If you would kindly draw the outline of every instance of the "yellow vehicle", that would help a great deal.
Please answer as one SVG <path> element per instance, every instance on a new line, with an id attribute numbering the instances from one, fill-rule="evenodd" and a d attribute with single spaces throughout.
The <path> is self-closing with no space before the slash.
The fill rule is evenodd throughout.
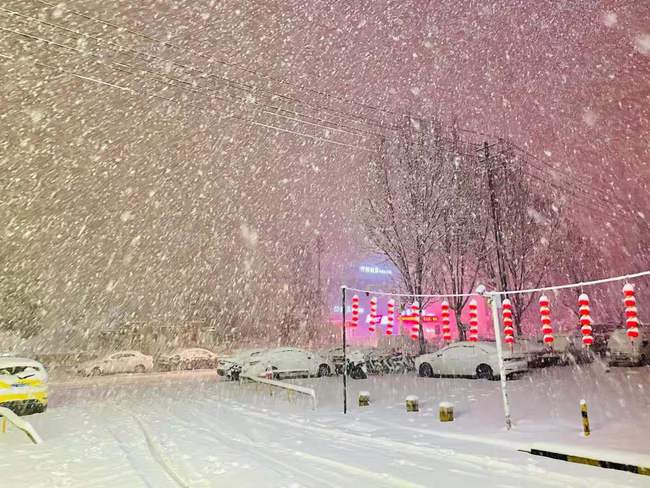
<path id="1" fill-rule="evenodd" d="M 8 408 L 20 415 L 26 415 L 43 412 L 47 409 L 48 398 L 47 373 L 44 366 L 37 361 L 29 359 L 13 357 L 0 357 L 0 406 Z"/>

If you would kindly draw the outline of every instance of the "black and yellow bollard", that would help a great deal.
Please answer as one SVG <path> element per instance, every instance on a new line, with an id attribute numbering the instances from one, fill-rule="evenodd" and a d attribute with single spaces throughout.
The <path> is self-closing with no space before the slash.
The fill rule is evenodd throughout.
<path id="1" fill-rule="evenodd" d="M 419 398 L 414 395 L 410 395 L 406 397 L 406 411 L 409 412 L 419 412 Z"/>
<path id="2" fill-rule="evenodd" d="M 454 420 L 454 407 L 452 403 L 446 402 L 441 402 L 439 405 L 439 418 L 440 422 L 450 422 Z"/>
<path id="3" fill-rule="evenodd" d="M 361 391 L 359 394 L 358 399 L 358 403 L 359 407 L 365 407 L 369 406 L 370 400 L 370 393 L 366 391 Z"/>
<path id="4" fill-rule="evenodd" d="M 581 400 L 580 403 L 580 408 L 582 419 L 583 429 L 583 433 L 585 437 L 590 435 L 590 430 L 587 405 L 585 400 Z"/>

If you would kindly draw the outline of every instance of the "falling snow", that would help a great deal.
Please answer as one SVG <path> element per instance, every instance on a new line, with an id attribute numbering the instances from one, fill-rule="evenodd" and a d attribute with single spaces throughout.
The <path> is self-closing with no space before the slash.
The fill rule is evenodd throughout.
<path id="1" fill-rule="evenodd" d="M 251 385 L 202 380 L 205 372 L 118 374 L 115 380 L 79 377 L 77 366 L 120 351 L 139 350 L 155 362 L 179 349 L 203 347 L 224 358 L 252 349 L 290 346 L 315 352 L 340 345 L 342 317 L 341 284 L 400 294 L 396 307 L 410 308 L 416 293 L 453 292 L 454 336 L 462 337 L 468 295 L 478 288 L 519 291 L 551 284 L 578 282 L 650 270 L 650 89 L 650 2 L 599 2 L 420 0 L 358 2 L 191 0 L 2 0 L 0 8 L 0 353 L 38 358 L 48 367 L 51 381 L 52 409 L 30 417 L 46 435 L 46 473 L 36 470 L 41 454 L 10 432 L 11 458 L 0 457 L 0 470 L 19 477 L 23 471 L 48 476 L 48 486 L 174 486 L 150 453 L 138 420 L 121 414 L 131 406 L 196 486 L 262 486 L 268 474 L 274 486 L 426 486 L 439 467 L 450 487 L 477 461 L 467 480 L 491 486 L 545 485 L 596 486 L 594 467 L 567 468 L 509 451 L 496 455 L 449 436 L 433 443 L 421 421 L 400 417 L 401 427 L 391 424 L 406 395 L 416 393 L 424 400 L 426 422 L 435 421 L 431 392 L 453 391 L 453 380 L 433 379 L 424 387 L 415 370 L 401 375 L 370 376 L 363 384 L 382 407 L 376 420 L 357 411 L 353 419 L 338 413 L 341 376 L 297 382 L 314 386 L 323 397 L 323 410 L 314 414 L 253 392 Z M 593 383 L 598 402 L 593 438 L 600 447 L 621 450 L 625 443 L 613 425 L 634 438 L 635 432 L 617 411 L 644 410 L 648 367 L 606 368 L 607 338 L 625 322 L 619 281 L 589 288 L 598 351 L 595 363 L 538 369 L 513 387 L 523 411 L 512 437 L 568 443 L 578 411 L 561 411 L 580 378 Z M 436 315 L 422 332 L 422 342 L 368 333 L 366 319 L 370 295 L 361 292 L 361 325 L 346 338 L 353 346 L 411 355 L 443 346 Z M 464 382 L 453 401 L 460 410 L 455 434 L 468 435 L 480 422 L 461 420 L 500 400 L 499 382 Z M 512 294 L 518 339 L 535 344 L 541 337 L 537 293 Z M 551 291 L 555 334 L 577 334 L 576 287 Z M 86 449 L 93 459 L 120 459 L 114 469 L 99 463 L 103 478 L 79 480 L 72 467 L 83 464 Z M 641 333 L 649 315 L 649 277 L 634 278 Z M 489 407 L 479 437 L 502 440 L 500 412 Z M 527 400 L 526 387 L 551 411 L 547 424 L 537 425 L 538 408 Z M 481 339 L 494 339 L 490 315 L 481 311 Z M 68 421 L 79 418 L 88 426 L 78 442 Z M 387 454 L 385 473 L 373 469 L 373 456 Z M 188 403 L 177 402 L 169 378 L 187 395 Z M 320 453 L 310 435 L 335 445 Z M 610 472 L 601 486 L 628 480 Z M 97 392 L 98 398 L 76 398 L 77 390 Z M 145 410 L 149 393 L 157 399 L 150 416 Z M 212 406 L 234 422 L 211 418 Z M 198 427 L 188 420 L 192 412 L 207 423 Z M 441 304 L 434 298 L 422 310 L 438 310 Z M 638 455 L 650 454 L 644 445 L 632 443 Z M 241 412 L 248 408 L 255 414 L 239 424 Z M 195 436 L 201 440 L 201 452 L 191 450 Z M 293 436 L 286 419 L 300 426 Z M 431 452 L 415 453 L 423 441 Z M 388 297 L 379 295 L 380 315 Z M 167 426 L 164 408 L 174 412 Z"/>

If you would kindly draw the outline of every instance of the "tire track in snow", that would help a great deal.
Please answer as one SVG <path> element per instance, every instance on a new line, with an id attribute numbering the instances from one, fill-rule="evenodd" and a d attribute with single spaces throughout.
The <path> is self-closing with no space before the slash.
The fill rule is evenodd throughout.
<path id="1" fill-rule="evenodd" d="M 619 488 L 621 484 L 581 475 L 574 476 L 561 473 L 548 471 L 542 468 L 532 468 L 493 458 L 447 450 L 443 451 L 427 445 L 419 446 L 409 443 L 382 438 L 364 436 L 330 428 L 326 428 L 278 418 L 265 413 L 255 412 L 248 404 L 230 408 L 247 416 L 274 422 L 281 425 L 302 429 L 317 433 L 330 438 L 345 439 L 349 442 L 366 447 L 370 444 L 397 452 L 407 452 L 411 455 L 420 456 L 440 462 L 460 465 L 473 468 L 475 471 L 477 467 L 493 472 L 505 473 L 510 477 L 517 477 L 531 482 L 531 476 L 535 476 L 535 483 L 561 487 L 572 486 L 578 486 L 588 488 Z"/>
<path id="2" fill-rule="evenodd" d="M 251 438 L 244 432 L 249 439 L 248 442 L 225 434 L 216 429 L 210 430 L 204 427 L 197 427 L 195 422 L 189 422 L 182 417 L 174 414 L 175 419 L 186 425 L 188 429 L 202 433 L 205 440 L 215 443 L 221 446 L 234 442 L 243 446 L 252 457 L 261 457 L 278 465 L 287 470 L 297 474 L 301 477 L 307 478 L 317 485 L 310 484 L 309 486 L 343 486 L 342 483 L 354 481 L 337 473 L 344 472 L 354 476 L 360 481 L 366 481 L 371 480 L 375 486 L 393 486 L 399 488 L 426 488 L 425 486 L 385 473 L 378 473 L 349 464 L 319 456 L 314 455 L 298 450 L 275 446 L 272 447 L 272 453 L 281 453 L 290 459 L 301 458 L 324 467 L 318 469 L 326 476 L 336 475 L 337 482 L 333 484 L 308 473 L 302 468 L 289 464 L 268 452 L 260 449 L 259 442 Z M 237 430 L 236 434 L 241 434 L 241 430 Z M 194 415 L 193 418 L 197 419 L 200 416 Z M 261 425 L 256 420 L 255 425 Z M 221 438 L 218 442 L 215 437 Z M 338 470 L 333 472 L 331 468 Z"/>
<path id="3" fill-rule="evenodd" d="M 190 488 L 190 484 L 182 478 L 176 469 L 165 455 L 161 447 L 156 443 L 154 441 L 152 437 L 142 422 L 137 416 L 132 415 L 145 439 L 149 452 L 152 457 L 158 464 L 176 483 L 180 488 Z"/>
<path id="4" fill-rule="evenodd" d="M 141 434 L 146 448 L 142 449 L 158 468 L 158 473 L 153 474 L 163 474 L 164 479 L 171 481 L 173 485 L 182 488 L 191 488 L 190 484 L 181 476 L 165 454 L 162 448 L 154 439 L 139 417 L 127 410 L 117 407 L 114 410 L 118 416 L 124 419 L 132 419 L 137 427 L 137 431 Z M 153 488 L 160 488 L 160 480 L 151 481 L 141 466 L 134 462 L 134 457 L 142 452 L 133 452 L 116 432 L 112 426 L 105 426 L 115 440 L 120 448 L 125 454 L 129 462 L 138 476 L 142 479 L 145 484 Z"/>

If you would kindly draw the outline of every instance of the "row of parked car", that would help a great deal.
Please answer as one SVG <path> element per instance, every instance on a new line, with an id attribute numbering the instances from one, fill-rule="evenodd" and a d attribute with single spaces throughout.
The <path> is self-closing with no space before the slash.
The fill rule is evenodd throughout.
<path id="1" fill-rule="evenodd" d="M 216 353 L 202 348 L 183 348 L 160 356 L 155 359 L 151 356 L 135 350 L 118 351 L 101 358 L 86 361 L 77 366 L 77 373 L 86 376 L 95 376 L 120 373 L 143 373 L 156 370 L 163 371 L 199 369 L 211 369 L 217 367 L 218 358 Z"/>
<path id="2" fill-rule="evenodd" d="M 480 342 L 456 342 L 431 353 L 416 357 L 416 365 L 419 375 L 424 377 L 441 376 L 452 376 L 497 379 L 500 371 L 497 352 L 496 343 L 489 341 Z M 583 348 L 579 334 L 557 334 L 553 346 L 548 346 L 539 341 L 524 338 L 520 338 L 511 346 L 503 345 L 504 367 L 507 377 L 522 375 L 530 368 L 551 365 L 579 364 L 593 361 L 595 355 L 600 352 Z M 624 329 L 617 329 L 611 333 L 606 342 L 606 348 L 603 352 L 608 364 L 612 366 L 642 366 L 650 363 L 650 335 L 644 330 L 636 341 L 630 341 Z"/>
<path id="3" fill-rule="evenodd" d="M 415 370 L 422 377 L 447 376 L 498 379 L 500 374 L 496 344 L 493 340 L 477 342 L 454 342 L 436 351 L 413 358 L 409 354 L 394 350 L 389 351 L 372 348 L 350 348 L 346 349 L 348 374 L 354 379 L 366 378 L 370 374 L 402 373 Z M 343 372 L 343 350 L 340 346 L 315 352 L 295 348 L 259 349 L 245 350 L 219 360 L 217 370 L 218 375 L 235 380 L 243 376 L 264 376 L 276 379 L 302 376 L 320 377 Z M 596 351 L 583 348 L 579 334 L 556 334 L 554 344 L 550 347 L 535 339 L 518 338 L 513 346 L 504 345 L 504 365 L 507 377 L 520 376 L 531 368 L 553 365 L 579 364 L 593 361 Z M 631 342 L 622 328 L 613 332 L 606 342 L 605 354 L 610 365 L 633 366 L 647 364 L 650 354 L 647 337 L 643 334 L 637 341 Z"/>
<path id="4" fill-rule="evenodd" d="M 217 370 L 218 374 L 228 379 L 236 380 L 243 376 L 265 376 L 275 379 L 303 376 L 308 377 L 317 377 L 341 374 L 346 368 L 348 374 L 354 379 L 364 379 L 370 374 L 402 373 L 415 370 L 415 362 L 411 356 L 398 350 L 380 350 L 372 348 L 346 348 L 345 360 L 342 347 L 334 347 L 321 350 L 317 352 L 289 347 L 284 348 L 243 350 L 219 360 Z"/>
<path id="5" fill-rule="evenodd" d="M 415 371 L 422 377 L 446 376 L 497 379 L 500 373 L 496 344 L 489 341 L 476 342 L 455 342 L 433 352 L 414 357 L 398 350 L 382 350 L 374 348 L 347 348 L 345 362 L 342 347 L 334 347 L 315 352 L 289 347 L 270 349 L 249 349 L 218 358 L 214 352 L 201 348 L 180 349 L 157 358 L 132 350 L 115 352 L 102 358 L 85 362 L 77 366 L 77 372 L 83 375 L 99 375 L 117 373 L 144 373 L 155 369 L 163 371 L 201 368 L 216 369 L 217 374 L 234 381 L 245 375 L 277 379 L 297 377 L 321 377 L 346 372 L 354 379 L 364 379 L 370 374 L 377 375 Z M 48 400 L 48 374 L 43 364 L 32 359 L 14 357 L 0 354 L 0 405 L 24 414 L 46 411 Z M 553 364 L 566 364 L 592 361 L 595 351 L 587 352 L 580 346 L 579 337 L 558 334 L 552 349 L 535 341 L 519 338 L 513 347 L 504 346 L 504 366 L 507 377 L 522 375 L 530 368 Z M 624 329 L 617 329 L 608 337 L 604 354 L 610 366 L 637 366 L 650 364 L 650 335 L 643 328 L 637 341 L 630 341 Z"/>

